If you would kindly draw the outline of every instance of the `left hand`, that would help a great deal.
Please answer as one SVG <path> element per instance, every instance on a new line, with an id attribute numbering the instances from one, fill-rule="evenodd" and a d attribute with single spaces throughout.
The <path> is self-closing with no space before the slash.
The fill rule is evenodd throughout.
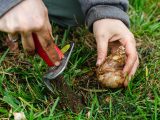
<path id="1" fill-rule="evenodd" d="M 124 75 L 128 74 L 129 76 L 133 76 L 135 73 L 139 64 L 138 54 L 136 48 L 136 43 L 133 35 L 122 21 L 114 19 L 101 19 L 103 20 L 99 20 L 95 22 L 94 21 L 93 27 L 93 31 L 96 39 L 97 45 L 98 56 L 97 59 L 97 65 L 101 65 L 103 61 L 104 61 L 107 55 L 107 51 L 109 42 L 119 41 L 125 48 L 127 57 L 125 66 L 123 70 Z"/>
<path id="2" fill-rule="evenodd" d="M 53 42 L 52 35 L 52 27 L 49 20 L 48 11 L 45 5 L 42 0 L 25 0 L 21 2 L 21 3 L 14 7 L 9 11 L 2 17 L 0 19 L 0 31 L 9 33 L 13 38 L 19 34 L 21 35 L 23 48 L 29 53 L 34 53 L 35 51 L 35 44 L 32 35 L 32 33 L 34 33 L 38 36 L 39 40 L 40 43 L 43 49 L 52 62 L 56 64 L 54 65 L 59 65 L 60 63 L 60 59 L 57 55 L 55 51 L 52 46 Z"/>

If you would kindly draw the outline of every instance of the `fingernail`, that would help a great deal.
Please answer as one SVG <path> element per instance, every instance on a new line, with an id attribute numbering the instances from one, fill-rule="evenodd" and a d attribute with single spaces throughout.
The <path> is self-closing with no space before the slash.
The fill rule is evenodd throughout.
<path id="1" fill-rule="evenodd" d="M 60 64 L 60 62 L 56 61 L 55 64 L 55 66 L 59 66 Z"/>
<path id="2" fill-rule="evenodd" d="M 123 72 L 124 77 L 127 77 L 127 72 Z"/>
<path id="3" fill-rule="evenodd" d="M 99 60 L 101 59 L 97 60 L 96 66 L 100 66 L 101 64 L 101 60 Z"/>

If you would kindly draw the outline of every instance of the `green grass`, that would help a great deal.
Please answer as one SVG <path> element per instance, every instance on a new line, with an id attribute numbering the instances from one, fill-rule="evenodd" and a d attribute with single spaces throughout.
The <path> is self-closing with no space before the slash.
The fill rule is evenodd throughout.
<path id="1" fill-rule="evenodd" d="M 55 119 L 66 120 L 66 119 L 81 120 L 87 119 L 86 111 L 89 111 L 90 115 L 88 119 L 93 120 L 104 120 L 108 119 L 113 120 L 123 120 L 127 119 L 136 120 L 159 120 L 160 118 L 160 44 L 160 23 L 158 19 L 160 14 L 160 2 L 157 0 L 132 0 L 131 3 L 129 12 L 131 20 L 131 30 L 134 34 L 138 44 L 137 48 L 138 48 L 140 59 L 140 66 L 136 74 L 127 89 L 118 89 L 114 90 L 108 89 L 105 91 L 101 90 L 98 84 L 90 78 L 85 81 L 81 80 L 78 84 L 79 86 L 75 85 L 75 81 L 85 75 L 90 71 L 91 71 L 95 64 L 96 52 L 94 41 L 89 44 L 90 35 L 84 27 L 62 30 L 57 26 L 53 25 L 54 29 L 54 36 L 60 35 L 56 37 L 56 43 L 62 47 L 67 43 L 74 41 L 76 45 L 67 69 L 65 70 L 64 75 L 67 82 L 70 86 L 74 88 L 75 92 L 81 91 L 86 98 L 86 106 L 83 111 L 78 114 L 73 113 L 71 110 L 64 110 L 59 108 L 58 105 L 60 101 L 60 97 L 55 97 L 49 92 L 47 90 L 42 80 L 42 76 L 46 69 L 47 68 L 43 61 L 37 56 L 28 56 L 22 52 L 22 53 L 15 58 L 13 54 L 9 53 L 7 49 L 0 54 L 0 118 L 8 118 L 13 119 L 13 112 L 24 112 L 28 120 L 51 120 Z M 104 100 L 109 97 L 109 102 Z"/>

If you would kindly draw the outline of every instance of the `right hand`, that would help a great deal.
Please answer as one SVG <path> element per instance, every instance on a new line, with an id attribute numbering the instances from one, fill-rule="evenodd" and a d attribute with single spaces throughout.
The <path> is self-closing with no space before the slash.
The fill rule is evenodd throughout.
<path id="1" fill-rule="evenodd" d="M 48 13 L 47 9 L 44 4 L 42 0 L 25 0 L 18 5 L 13 8 L 9 11 L 1 18 L 0 19 L 0 31 L 5 32 L 6 32 L 13 35 L 18 34 L 20 34 L 21 35 L 23 48 L 30 53 L 33 53 L 35 49 L 35 47 L 34 42 L 32 37 L 32 33 L 36 33 L 43 48 L 46 52 L 47 54 L 47 50 L 49 47 L 51 42 L 53 42 L 52 37 L 52 30 L 51 25 L 49 21 Z M 57 59 L 56 59 L 57 62 L 59 60 Z M 52 53 L 48 53 L 49 55 Z M 55 59 L 54 61 L 55 63 Z M 53 53 L 52 54 L 53 56 Z"/>
<path id="2" fill-rule="evenodd" d="M 114 19 L 100 19 L 102 20 L 97 20 L 93 25 L 93 31 L 96 38 L 98 55 L 97 61 L 97 65 L 101 65 L 102 63 L 105 59 L 107 55 L 108 44 L 114 42 L 120 42 L 122 46 L 124 46 L 126 54 L 126 62 L 123 70 L 124 76 L 129 75 L 129 77 L 135 76 L 134 75 L 138 67 L 139 63 L 138 53 L 136 47 L 136 42 L 133 35 L 125 25 L 122 21 Z M 128 81 L 126 81 L 125 84 L 126 87 L 128 85 Z"/>

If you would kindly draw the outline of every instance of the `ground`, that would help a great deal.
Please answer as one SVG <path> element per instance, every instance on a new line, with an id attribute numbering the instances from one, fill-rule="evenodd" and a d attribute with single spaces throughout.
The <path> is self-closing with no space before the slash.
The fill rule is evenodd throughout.
<path id="1" fill-rule="evenodd" d="M 94 120 L 113 119 L 117 120 L 128 119 L 135 120 L 148 119 L 152 119 L 156 120 L 160 119 L 160 70 L 160 59 L 159 61 L 160 53 L 160 4 L 159 0 L 132 0 L 130 3 L 130 8 L 129 13 L 131 21 L 131 31 L 134 33 L 140 58 L 140 65 L 138 71 L 126 89 L 105 89 L 99 86 L 93 75 L 95 65 L 96 55 L 95 42 L 92 36 L 92 34 L 88 33 L 85 27 L 73 28 L 65 30 L 53 24 L 54 29 L 53 33 L 56 38 L 56 43 L 62 47 L 67 43 L 74 41 L 76 45 L 67 69 L 65 70 L 64 77 L 69 86 L 74 89 L 75 92 L 83 94 L 86 106 L 84 107 L 83 111 L 77 114 L 68 109 L 63 109 L 58 105 L 62 98 L 54 95 L 47 90 L 42 80 L 42 76 L 46 69 L 47 68 L 44 62 L 37 56 L 27 56 L 23 51 L 18 55 L 10 54 L 6 48 L 1 49 L 0 54 L 0 114 L 0 118 L 8 118 L 13 119 L 13 112 L 24 112 L 28 120 L 38 119 L 39 120 L 50 120 L 57 119 L 64 120 L 68 119 L 79 120 L 89 119 Z M 4 37 L 3 33 L 1 35 L 1 41 Z"/>

